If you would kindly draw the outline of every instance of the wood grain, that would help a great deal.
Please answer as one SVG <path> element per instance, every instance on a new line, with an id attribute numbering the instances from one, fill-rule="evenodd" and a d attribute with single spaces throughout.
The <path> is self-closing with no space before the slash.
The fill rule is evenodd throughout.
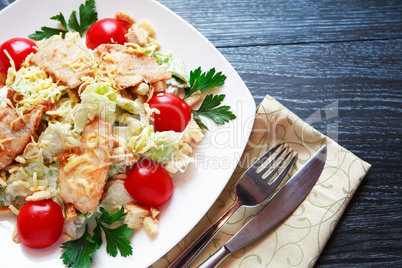
<path id="1" fill-rule="evenodd" d="M 402 267 L 402 214 L 401 145 L 402 129 L 401 125 L 402 111 L 402 0 L 320 0 L 299 0 L 295 1 L 283 0 L 158 0 L 163 4 L 190 23 L 210 40 L 237 70 L 254 96 L 255 101 L 258 105 L 266 94 L 270 94 L 303 119 L 310 122 L 318 130 L 337 140 L 340 144 L 373 165 L 346 210 L 317 262 L 315 267 Z M 0 0 L 0 11 L 13 0 Z"/>
<path id="2" fill-rule="evenodd" d="M 401 38 L 402 26 L 402 1 L 386 0 L 335 0 L 322 0 L 318 1 L 308 0 L 291 1 L 287 0 L 220 0 L 208 1 L 186 0 L 162 0 L 159 1 L 189 22 L 209 39 L 215 46 L 220 47 L 234 46 L 238 47 L 260 45 L 319 42 L 337 42 L 353 40 L 364 40 Z"/>
<path id="3" fill-rule="evenodd" d="M 397 1 L 214 1 L 216 9 L 203 2 L 173 1 L 166 0 L 161 2 L 186 19 L 210 40 L 231 63 L 241 76 L 259 104 L 267 92 L 302 118 L 308 120 L 314 112 L 320 111 L 321 121 L 311 124 L 322 132 L 335 136 L 340 144 L 373 165 L 345 212 L 327 245 L 316 263 L 316 267 L 402 267 L 402 261 L 402 207 L 401 156 L 402 77 L 401 72 L 402 3 Z M 325 106 L 337 104 L 339 110 L 338 117 L 325 118 Z M 335 131 L 330 129 L 331 124 L 337 126 Z"/>
<path id="4" fill-rule="evenodd" d="M 337 43 L 249 47 L 238 50 L 234 48 L 219 48 L 222 53 L 238 71 L 253 95 L 257 104 L 268 93 L 306 121 L 311 120 L 312 113 L 319 111 L 322 119 L 311 124 L 320 131 L 337 139 L 340 144 L 373 165 L 346 211 L 324 251 L 318 260 L 316 267 L 377 267 L 381 265 L 402 265 L 401 250 L 401 241 L 402 200 L 401 183 L 398 167 L 401 167 L 401 119 L 402 111 L 401 100 L 402 94 L 401 87 L 402 83 L 400 58 L 401 44 L 398 40 L 384 41 L 348 42 Z M 326 106 L 338 108 L 338 116 L 326 118 Z M 329 129 L 336 123 L 336 129 Z"/>

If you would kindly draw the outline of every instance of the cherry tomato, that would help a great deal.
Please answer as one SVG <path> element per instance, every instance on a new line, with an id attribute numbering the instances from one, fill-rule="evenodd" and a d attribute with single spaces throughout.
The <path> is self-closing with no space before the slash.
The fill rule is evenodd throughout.
<path id="1" fill-rule="evenodd" d="M 21 209 L 17 219 L 17 229 L 20 240 L 21 239 L 22 243 L 31 248 L 45 248 L 50 246 L 56 242 L 60 237 L 63 231 L 64 221 L 62 210 L 59 204 L 49 198 L 48 200 L 32 201 L 28 201 Z"/>
<path id="2" fill-rule="evenodd" d="M 157 207 L 162 205 L 168 201 L 172 195 L 173 191 L 173 184 L 169 174 L 165 169 L 156 162 L 148 159 L 142 159 L 127 176 L 124 185 L 129 194 L 140 204 L 153 207 Z"/>
<path id="3" fill-rule="evenodd" d="M 37 51 L 34 47 L 37 45 L 32 41 L 28 39 L 22 38 L 13 38 L 0 45 L 0 73 L 7 73 L 8 68 L 11 67 L 10 60 L 4 51 L 5 49 L 13 60 L 16 68 L 18 70 L 25 59 L 28 55 Z"/>
<path id="4" fill-rule="evenodd" d="M 176 132 L 182 132 L 186 127 L 188 123 L 191 119 L 191 109 L 189 105 L 181 98 L 171 94 L 167 93 L 160 93 L 153 96 L 149 102 L 150 107 L 158 109 L 160 113 L 153 113 L 154 122 L 152 123 L 157 131 L 167 131 L 172 130 Z"/>
<path id="5" fill-rule="evenodd" d="M 126 42 L 125 35 L 128 32 L 124 25 L 119 21 L 115 19 L 110 18 L 106 18 L 98 21 L 91 25 L 87 32 L 86 39 L 86 44 L 88 48 L 93 49 L 97 47 L 102 44 L 123 44 Z"/>

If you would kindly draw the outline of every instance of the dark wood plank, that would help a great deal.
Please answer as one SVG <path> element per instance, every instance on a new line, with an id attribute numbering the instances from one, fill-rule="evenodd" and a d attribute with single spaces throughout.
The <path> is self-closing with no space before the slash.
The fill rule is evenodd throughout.
<path id="1" fill-rule="evenodd" d="M 311 124 L 319 130 L 337 139 L 340 144 L 373 165 L 345 212 L 323 253 L 318 260 L 316 267 L 377 267 L 381 265 L 400 267 L 402 263 L 402 224 L 402 183 L 400 173 L 401 167 L 401 145 L 402 129 L 400 121 L 402 117 L 402 75 L 401 48 L 402 40 L 386 41 L 347 42 L 337 43 L 248 47 L 240 49 L 234 48 L 218 48 L 238 71 L 255 98 L 256 103 L 260 103 L 265 94 L 270 94 L 306 121 L 312 120 L 311 115 L 318 110 L 321 114 L 321 120 Z M 327 105 L 338 108 L 338 116 L 327 118 L 325 109 Z M 337 124 L 334 129 L 328 128 L 332 124 Z"/>
<path id="2" fill-rule="evenodd" d="M 158 0 L 164 5 L 172 10 L 189 22 L 209 39 L 217 47 L 236 46 L 248 46 L 274 44 L 303 43 L 316 42 L 334 42 L 354 40 L 393 39 L 402 38 L 402 2 L 395 0 L 357 0 L 353 1 L 345 0 L 325 0 L 321 1 L 307 0 L 290 1 L 286 0 L 220 0 L 208 1 L 186 0 Z M 14 0 L 0 0 L 0 10 L 13 1 Z"/>
<path id="3" fill-rule="evenodd" d="M 0 10 L 4 9 L 4 8 L 16 0 L 0 0 Z"/>
<path id="4" fill-rule="evenodd" d="M 393 0 L 323 0 L 319 1 L 307 0 L 290 1 L 286 0 L 216 0 L 212 1 L 182 0 L 158 0 L 163 4 L 175 12 L 189 22 L 210 40 L 217 47 L 236 46 L 247 46 L 273 44 L 278 44 L 341 41 L 402 38 L 402 2 Z"/>

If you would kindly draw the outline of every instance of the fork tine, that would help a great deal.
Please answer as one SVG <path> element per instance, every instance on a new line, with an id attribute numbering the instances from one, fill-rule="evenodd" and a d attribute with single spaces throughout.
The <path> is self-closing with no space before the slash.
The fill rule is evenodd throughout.
<path id="1" fill-rule="evenodd" d="M 262 156 L 252 165 L 250 167 L 248 170 L 249 171 L 253 171 L 255 172 L 261 165 L 262 164 L 274 153 L 277 149 L 283 145 L 283 143 L 280 143 L 278 144 L 272 148 Z"/>
<path id="2" fill-rule="evenodd" d="M 293 164 L 296 160 L 298 156 L 297 153 L 291 158 L 291 159 L 281 172 L 274 180 L 270 185 L 273 189 L 277 189 L 276 188 L 283 180 L 293 165 Z M 286 157 L 288 157 L 289 156 L 291 152 L 290 151 Z"/>
<path id="3" fill-rule="evenodd" d="M 279 163 L 275 167 L 264 179 L 268 181 L 273 177 L 273 176 L 285 162 L 293 152 L 293 150 L 290 150 Z M 261 171 L 262 177 L 266 171 L 267 172 L 270 167 L 270 166 L 266 166 L 268 167 L 263 167 L 265 168 Z M 271 162 L 276 162 L 280 155 L 278 153 L 278 156 L 274 158 Z M 272 165 L 275 163 L 272 163 L 271 167 Z M 286 149 L 285 147 L 284 151 Z M 283 152 L 282 150 L 281 154 Z"/>
<path id="4" fill-rule="evenodd" d="M 255 173 L 261 173 L 262 175 L 271 167 L 272 167 L 279 158 L 288 148 L 289 147 L 285 147 L 266 165 L 263 169 Z M 283 164 L 283 161 L 279 163 L 279 165 Z M 287 154 L 284 159 L 285 159 L 289 156 Z M 260 163 L 262 164 L 258 167 L 261 167 L 263 163 Z M 258 171 L 258 168 L 257 169 Z"/>

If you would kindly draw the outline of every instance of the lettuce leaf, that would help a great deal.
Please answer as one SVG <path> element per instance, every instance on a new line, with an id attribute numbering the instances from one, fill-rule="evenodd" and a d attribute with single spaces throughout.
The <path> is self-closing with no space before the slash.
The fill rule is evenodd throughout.
<path id="1" fill-rule="evenodd" d="M 173 58 L 171 53 L 162 53 L 158 51 L 154 53 L 154 55 L 158 60 L 158 64 L 162 67 L 168 72 L 172 74 L 174 77 L 179 78 L 180 81 L 172 81 L 172 83 L 179 85 L 179 84 L 183 84 L 183 86 L 187 85 L 188 79 L 188 75 L 186 70 L 184 61 L 182 60 L 175 59 Z"/>
<path id="2" fill-rule="evenodd" d="M 41 133 L 38 141 L 39 147 L 43 149 L 42 155 L 46 163 L 50 163 L 54 162 L 59 154 L 65 150 L 81 145 L 80 144 L 79 138 L 72 135 L 71 130 L 72 126 L 70 124 L 57 122 L 53 123 L 49 122 L 47 127 L 45 131 Z"/>
<path id="3" fill-rule="evenodd" d="M 144 157 L 163 163 L 170 161 L 175 152 L 178 150 L 180 141 L 181 141 L 182 134 L 173 131 L 155 132 L 153 126 L 146 126 L 142 131 L 140 135 L 131 137 L 128 141 L 127 148 L 131 149 L 135 153 L 139 154 L 140 156 Z"/>

